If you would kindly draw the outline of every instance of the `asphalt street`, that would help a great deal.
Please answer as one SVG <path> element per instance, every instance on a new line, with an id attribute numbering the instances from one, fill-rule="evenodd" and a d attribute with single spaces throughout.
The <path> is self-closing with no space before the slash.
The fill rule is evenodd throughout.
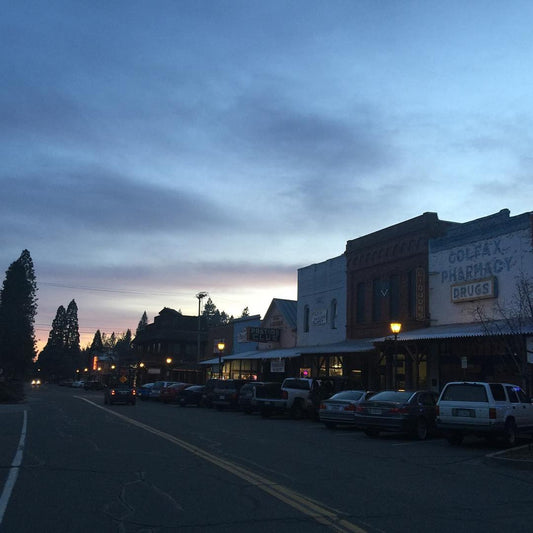
<path id="1" fill-rule="evenodd" d="M 487 461 L 485 456 L 499 449 L 475 438 L 458 447 L 451 447 L 441 438 L 417 441 L 394 434 L 372 439 L 353 429 L 329 430 L 313 420 L 263 419 L 256 415 L 138 401 L 136 406 L 104 405 L 102 392 L 88 392 L 45 384 L 40 390 L 31 391 L 25 404 L 0 407 L 0 419 L 2 424 L 0 484 L 6 504 L 0 531 L 35 532 L 204 532 L 281 532 L 350 531 L 359 533 L 428 531 L 437 532 L 530 532 L 533 524 L 533 478 L 530 471 L 510 468 Z M 13 468 L 12 463 L 19 446 L 24 417 L 28 420 L 21 467 Z M 15 470 L 18 476 L 6 503 L 5 495 L 7 481 Z"/>

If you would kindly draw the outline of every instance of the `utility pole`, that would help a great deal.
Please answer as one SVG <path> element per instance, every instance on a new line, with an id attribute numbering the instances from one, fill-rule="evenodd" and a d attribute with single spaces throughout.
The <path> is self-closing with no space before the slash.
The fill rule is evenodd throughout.
<path id="1" fill-rule="evenodd" d="M 204 298 L 208 296 L 208 292 L 203 291 L 196 293 L 196 297 L 198 300 L 198 319 L 197 342 L 197 364 L 200 360 L 201 352 L 201 303 Z"/>

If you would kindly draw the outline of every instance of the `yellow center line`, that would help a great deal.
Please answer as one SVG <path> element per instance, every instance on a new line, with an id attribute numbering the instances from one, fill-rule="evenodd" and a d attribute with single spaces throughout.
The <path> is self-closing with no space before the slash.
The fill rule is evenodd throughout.
<path id="1" fill-rule="evenodd" d="M 366 533 L 364 529 L 342 518 L 336 513 L 300 494 L 288 488 L 234 463 L 214 455 L 198 447 L 171 435 L 109 409 L 101 406 L 90 400 L 80 396 L 76 397 L 131 424 L 177 445 L 191 453 L 227 471 L 302 513 L 312 518 L 321 524 L 339 532 Z"/>

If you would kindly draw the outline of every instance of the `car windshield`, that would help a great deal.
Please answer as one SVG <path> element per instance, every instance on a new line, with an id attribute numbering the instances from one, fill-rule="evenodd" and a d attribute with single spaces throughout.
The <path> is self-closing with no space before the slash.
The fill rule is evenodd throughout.
<path id="1" fill-rule="evenodd" d="M 372 397 L 370 401 L 378 401 L 401 402 L 406 402 L 412 397 L 413 393 L 409 391 L 383 391 L 376 394 Z"/>
<path id="2" fill-rule="evenodd" d="M 332 400 L 356 400 L 354 401 L 360 400 L 363 395 L 363 391 L 342 391 L 329 398 Z"/>

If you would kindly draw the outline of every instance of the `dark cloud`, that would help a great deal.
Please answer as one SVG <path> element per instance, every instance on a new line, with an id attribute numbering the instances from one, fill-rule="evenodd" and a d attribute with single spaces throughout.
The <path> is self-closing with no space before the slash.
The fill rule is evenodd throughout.
<path id="1" fill-rule="evenodd" d="M 61 176 L 45 171 L 38 175 L 4 177 L 1 181 L 6 185 L 0 199 L 0 219 L 6 224 L 16 224 L 22 220 L 37 226 L 44 224 L 50 229 L 62 230 L 66 233 L 83 228 L 87 232 L 146 235 L 173 232 L 177 234 L 185 232 L 193 234 L 207 230 L 215 234 L 223 224 L 227 229 L 237 221 L 231 213 L 225 212 L 207 197 L 178 186 L 173 188 L 135 181 L 99 168 L 89 169 L 79 168 Z"/>

